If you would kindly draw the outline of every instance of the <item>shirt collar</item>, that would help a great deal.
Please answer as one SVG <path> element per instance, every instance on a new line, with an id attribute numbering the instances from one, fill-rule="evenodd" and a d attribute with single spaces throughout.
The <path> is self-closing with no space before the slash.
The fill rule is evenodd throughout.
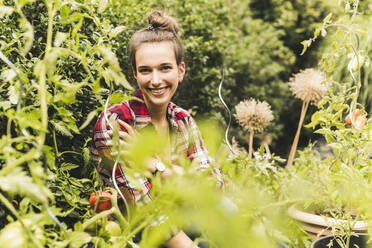
<path id="1" fill-rule="evenodd" d="M 145 119 L 149 121 L 147 122 L 151 122 L 151 118 L 145 103 L 144 100 L 143 94 L 141 90 L 137 90 L 134 95 L 134 97 L 135 97 L 141 100 L 141 101 L 136 100 L 138 99 L 133 99 L 131 102 L 131 107 L 133 110 L 136 116 L 137 117 L 141 116 L 142 117 L 148 117 L 148 120 L 147 118 Z M 177 105 L 172 102 L 170 102 L 167 107 L 167 119 L 173 129 L 177 129 L 179 127 L 178 126 L 175 120 L 176 109 Z"/>

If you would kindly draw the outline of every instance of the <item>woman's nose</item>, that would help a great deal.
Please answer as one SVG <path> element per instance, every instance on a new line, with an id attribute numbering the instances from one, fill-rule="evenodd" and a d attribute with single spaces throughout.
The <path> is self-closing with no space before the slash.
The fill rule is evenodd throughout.
<path id="1" fill-rule="evenodd" d="M 157 85 L 159 85 L 161 83 L 160 74 L 157 70 L 154 70 L 152 74 L 152 84 Z"/>

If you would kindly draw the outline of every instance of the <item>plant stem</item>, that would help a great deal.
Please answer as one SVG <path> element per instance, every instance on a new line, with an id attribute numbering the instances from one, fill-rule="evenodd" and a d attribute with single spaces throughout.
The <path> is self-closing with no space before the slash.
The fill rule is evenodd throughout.
<path id="1" fill-rule="evenodd" d="M 53 128 L 53 140 L 55 148 L 55 153 L 57 157 L 59 157 L 59 153 L 56 139 L 56 135 L 55 128 Z"/>
<path id="2" fill-rule="evenodd" d="M 301 130 L 304 119 L 308 108 L 309 102 L 310 101 L 304 101 L 302 105 L 301 113 L 299 122 L 296 134 L 292 145 L 288 159 L 287 164 L 285 168 L 289 169 L 292 166 L 298 143 Z"/>
<path id="3" fill-rule="evenodd" d="M 45 3 L 48 9 L 48 21 L 47 38 L 45 54 L 44 60 L 41 66 L 41 71 L 39 81 L 39 96 L 40 100 L 41 120 L 41 133 L 40 133 L 38 142 L 40 147 L 42 147 L 45 141 L 48 125 L 48 115 L 47 111 L 48 111 L 46 96 L 46 58 L 48 57 L 49 51 L 51 48 L 52 39 L 53 31 L 53 18 L 54 16 L 53 5 L 54 4 L 49 1 L 45 0 Z"/>
<path id="4" fill-rule="evenodd" d="M 116 207 L 114 213 L 113 213 L 116 218 L 119 222 L 122 228 L 128 228 L 129 224 L 127 220 L 125 219 L 120 210 L 120 208 Z"/>
<path id="5" fill-rule="evenodd" d="M 271 156 L 271 154 L 269 146 L 267 143 L 264 143 L 265 151 L 266 149 L 266 154 L 269 156 Z"/>
<path id="6" fill-rule="evenodd" d="M 65 154 L 72 154 L 81 155 L 81 153 L 73 151 L 64 151 L 58 154 L 59 157 Z"/>
<path id="7" fill-rule="evenodd" d="M 94 223 L 98 221 L 99 219 L 104 218 L 114 213 L 116 209 L 117 208 L 113 207 L 111 209 L 104 211 L 95 215 L 91 218 L 84 222 L 82 225 L 83 230 L 84 230 L 89 226 Z"/>
<path id="8" fill-rule="evenodd" d="M 143 228 L 149 224 L 153 217 L 151 216 L 149 217 L 143 222 L 138 226 L 130 233 L 126 236 L 124 244 L 125 242 L 126 244 L 129 240 L 130 239 Z"/>
<path id="9" fill-rule="evenodd" d="M 127 220 L 126 220 L 122 214 L 118 205 L 117 198 L 117 194 L 118 192 L 116 190 L 112 189 L 111 191 L 112 195 L 110 196 L 109 197 L 113 206 L 115 209 L 115 211 L 113 213 L 116 218 L 120 223 L 121 227 L 125 230 L 128 228 L 129 224 Z M 127 210 L 129 213 L 129 209 L 126 203 Z M 125 199 L 123 199 L 124 201 L 125 203 Z"/>
<path id="10" fill-rule="evenodd" d="M 250 130 L 249 143 L 249 151 L 248 158 L 250 159 L 252 158 L 253 150 L 253 139 L 254 131 L 252 130 Z"/>

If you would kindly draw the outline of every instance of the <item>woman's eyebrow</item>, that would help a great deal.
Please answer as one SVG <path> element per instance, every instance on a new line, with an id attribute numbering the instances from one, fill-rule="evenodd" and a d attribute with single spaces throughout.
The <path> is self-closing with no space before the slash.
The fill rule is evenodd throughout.
<path id="1" fill-rule="evenodd" d="M 145 65 L 141 65 L 136 68 L 149 68 L 149 66 Z"/>
<path id="2" fill-rule="evenodd" d="M 160 66 L 171 65 L 173 64 L 170 62 L 163 62 L 165 63 L 161 63 Z"/>

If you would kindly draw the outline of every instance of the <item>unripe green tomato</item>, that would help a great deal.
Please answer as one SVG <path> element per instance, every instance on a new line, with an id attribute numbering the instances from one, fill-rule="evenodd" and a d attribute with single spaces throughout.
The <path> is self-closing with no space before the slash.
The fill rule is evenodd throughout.
<path id="1" fill-rule="evenodd" d="M 22 248 L 27 247 L 27 244 L 24 230 L 19 222 L 14 222 L 7 225 L 1 230 L 0 235 L 0 248 L 10 248 L 8 247 L 17 248 Z"/>
<path id="2" fill-rule="evenodd" d="M 120 236 L 121 234 L 121 230 L 120 226 L 117 222 L 113 221 L 107 221 L 106 225 L 105 226 L 105 230 L 112 236 Z"/>

